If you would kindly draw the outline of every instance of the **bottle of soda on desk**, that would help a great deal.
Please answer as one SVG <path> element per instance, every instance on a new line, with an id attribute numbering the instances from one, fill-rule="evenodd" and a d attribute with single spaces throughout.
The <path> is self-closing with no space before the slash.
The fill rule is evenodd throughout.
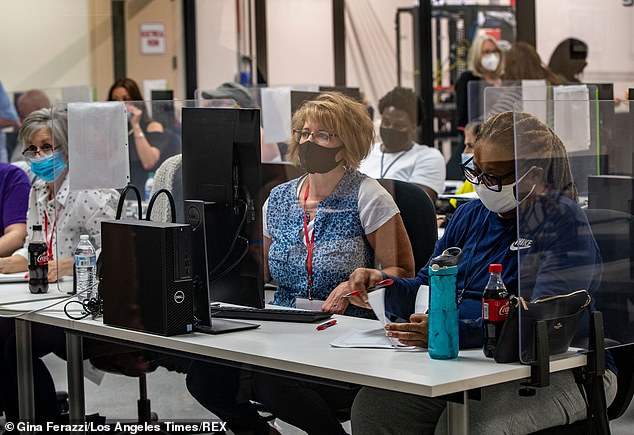
<path id="1" fill-rule="evenodd" d="M 29 275 L 29 288 L 30 292 L 35 294 L 40 293 L 46 293 L 48 290 L 48 254 L 47 245 L 43 234 L 41 225 L 33 225 L 31 237 L 28 247 L 28 251 L 29 263 L 28 267 Z"/>
<path id="2" fill-rule="evenodd" d="M 96 252 L 89 239 L 89 235 L 80 235 L 80 241 L 74 253 L 74 291 L 80 301 L 92 298 L 96 292 Z"/>
<path id="3" fill-rule="evenodd" d="M 490 275 L 489 280 L 484 290 L 482 298 L 482 319 L 484 331 L 484 342 L 483 351 L 486 357 L 493 357 L 494 352 L 504 323 L 508 315 L 509 309 L 509 295 L 501 277 L 502 269 L 502 264 L 490 264 L 489 269 Z"/>

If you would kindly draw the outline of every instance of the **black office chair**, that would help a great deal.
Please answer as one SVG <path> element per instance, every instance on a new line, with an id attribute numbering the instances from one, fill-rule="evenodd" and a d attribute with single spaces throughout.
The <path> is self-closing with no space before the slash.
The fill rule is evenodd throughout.
<path id="1" fill-rule="evenodd" d="M 435 207 L 430 197 L 422 190 L 413 184 L 403 181 L 388 179 L 378 179 L 379 183 L 391 194 L 400 210 L 403 221 L 412 246 L 414 256 L 416 272 L 425 265 L 433 253 L 435 244 L 438 238 Z"/>
<path id="2" fill-rule="evenodd" d="M 596 309 L 602 312 L 605 320 L 605 337 L 623 343 L 634 342 L 634 323 L 630 321 L 630 316 L 627 307 L 634 303 L 634 299 L 632 289 L 634 289 L 634 264 L 632 260 L 632 227 L 634 220 L 633 215 L 621 211 L 606 209 L 585 209 L 589 224 L 600 251 L 604 268 L 601 279 L 601 285 L 593 295 Z"/>

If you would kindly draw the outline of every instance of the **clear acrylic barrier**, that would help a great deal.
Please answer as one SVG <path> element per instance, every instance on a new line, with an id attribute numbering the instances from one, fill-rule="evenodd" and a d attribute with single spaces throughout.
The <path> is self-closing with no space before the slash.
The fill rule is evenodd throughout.
<path id="1" fill-rule="evenodd" d="M 202 107 L 197 99 L 175 101 L 160 101 L 108 102 L 58 104 L 53 107 L 52 138 L 55 151 L 60 151 L 62 158 L 54 160 L 53 171 L 58 177 L 54 183 L 48 184 L 38 179 L 44 192 L 51 185 L 50 201 L 43 200 L 42 205 L 33 216 L 34 222 L 44 225 L 45 215 L 48 220 L 47 239 L 51 246 L 53 261 L 60 261 L 59 272 L 65 278 L 50 286 L 64 292 L 72 290 L 72 258 L 81 234 L 88 234 L 96 249 L 101 248 L 100 225 L 101 220 L 114 219 L 120 191 L 125 184 L 120 175 L 129 171 L 129 179 L 140 191 L 144 217 L 149 196 L 163 187 L 173 194 L 176 204 L 176 222 L 185 223 L 181 162 L 181 121 L 183 108 Z M 262 164 L 262 191 L 255 193 L 264 200 L 273 186 L 298 175 L 302 171 L 282 163 Z M 132 125 L 133 113 L 146 111 L 151 102 L 154 113 L 173 113 L 173 130 L 141 114 L 139 125 Z M 171 220 L 169 204 L 165 196 L 160 195 L 153 206 L 151 219 L 155 221 L 167 221 Z M 138 218 L 136 199 L 131 191 L 127 196 L 122 218 Z M 123 158 L 99 160 L 116 148 L 120 152 L 120 137 L 123 133 L 128 144 Z M 126 111 L 118 116 L 113 114 L 121 107 Z M 104 142 L 102 133 L 112 136 Z M 262 147 L 263 156 L 268 144 Z M 82 181 L 76 187 L 75 181 Z M 118 127 L 120 121 L 124 127 Z"/>
<path id="2" fill-rule="evenodd" d="M 597 102 L 598 89 L 596 85 L 579 85 L 545 86 L 539 81 L 522 81 L 521 86 L 486 87 L 483 92 L 483 109 L 487 118 L 504 111 L 513 110 L 530 113 L 552 128 L 564 144 L 570 160 L 574 178 L 580 195 L 585 198 L 588 193 L 587 174 L 598 175 L 606 159 L 599 158 L 602 135 L 600 130 L 601 120 L 598 100 Z"/>
<path id="3" fill-rule="evenodd" d="M 514 116 L 515 146 L 517 191 L 518 255 L 518 294 L 528 305 L 529 312 L 519 304 L 520 332 L 520 356 L 523 363 L 531 363 L 534 359 L 534 321 L 529 314 L 531 309 L 550 311 L 553 307 L 573 309 L 570 304 L 580 304 L 579 299 L 563 296 L 585 289 L 591 296 L 590 309 L 602 311 L 606 338 L 612 340 L 606 344 L 627 343 L 634 341 L 634 265 L 632 261 L 632 210 L 634 187 L 632 172 L 632 156 L 634 140 L 623 127 L 631 124 L 633 113 L 614 114 L 615 101 L 600 101 L 567 95 L 555 101 L 546 101 L 553 108 L 551 121 L 546 125 L 521 111 L 518 102 Z M 577 325 L 572 316 L 559 318 L 554 322 L 549 322 L 549 340 L 553 343 L 566 337 L 572 337 L 571 346 L 587 350 L 589 333 L 589 309 Z M 565 142 L 580 138 L 564 134 L 585 129 L 590 132 L 590 145 L 584 150 Z"/>

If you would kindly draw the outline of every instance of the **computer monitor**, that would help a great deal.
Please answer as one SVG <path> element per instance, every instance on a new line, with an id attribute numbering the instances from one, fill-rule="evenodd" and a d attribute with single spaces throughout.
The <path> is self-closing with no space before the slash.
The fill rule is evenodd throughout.
<path id="1" fill-rule="evenodd" d="M 168 130 L 173 131 L 175 126 L 175 113 L 173 101 L 173 90 L 151 90 L 152 110 L 152 119 L 162 124 Z"/>
<path id="2" fill-rule="evenodd" d="M 182 172 L 186 219 L 192 226 L 192 256 L 194 276 L 194 309 L 196 317 L 204 324 L 209 321 L 209 300 L 262 308 L 264 302 L 262 235 L 262 199 L 258 191 L 261 185 L 260 150 L 260 109 L 207 108 L 182 108 Z"/>
<path id="3" fill-rule="evenodd" d="M 290 108 L 291 106 L 291 111 L 290 115 L 292 116 L 306 101 L 316 100 L 320 93 L 311 91 L 301 91 L 291 90 L 291 103 Z"/>
<path id="4" fill-rule="evenodd" d="M 338 92 L 355 100 L 360 102 L 362 101 L 361 96 L 360 89 L 357 87 L 333 86 L 319 86 L 319 92 Z"/>

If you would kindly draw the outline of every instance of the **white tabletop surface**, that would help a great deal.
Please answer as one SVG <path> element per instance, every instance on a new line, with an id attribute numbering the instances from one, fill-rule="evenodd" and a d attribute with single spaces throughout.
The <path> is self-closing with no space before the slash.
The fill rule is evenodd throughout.
<path id="1" fill-rule="evenodd" d="M 431 360 L 425 350 L 414 350 L 333 348 L 328 344 L 334 339 L 352 328 L 368 329 L 381 327 L 378 321 L 336 315 L 337 325 L 318 332 L 315 324 L 257 321 L 261 326 L 256 329 L 217 335 L 208 335 L 199 333 L 170 337 L 165 337 L 103 325 L 102 321 L 87 319 L 80 321 L 70 320 L 63 312 L 63 302 L 55 307 L 41 312 L 27 312 L 20 317 L 25 319 L 57 326 L 80 332 L 111 337 L 125 341 L 141 343 L 171 350 L 190 353 L 291 372 L 433 397 L 530 377 L 530 367 L 519 364 L 498 364 L 484 357 L 481 349 L 461 350 L 456 360 Z M 551 372 L 584 365 L 586 361 L 585 355 L 574 354 L 570 357 L 551 361 Z M 10 312 L 31 311 L 36 304 L 22 304 L 13 306 L 3 306 L 0 315 Z"/>
<path id="2" fill-rule="evenodd" d="M 0 284 L 0 315 L 8 304 L 19 304 L 12 308 L 6 308 L 9 314 L 11 314 L 21 310 L 20 304 L 25 303 L 34 303 L 40 306 L 31 305 L 31 309 L 42 307 L 51 303 L 51 299 L 69 298 L 71 296 L 67 294 L 68 288 L 67 282 L 60 288 L 54 283 L 49 284 L 49 292 L 41 294 L 34 294 L 29 291 L 28 284 L 23 283 L 6 283 Z M 44 300 L 46 302 L 37 303 Z M 72 281 L 70 286 L 72 289 Z"/>

